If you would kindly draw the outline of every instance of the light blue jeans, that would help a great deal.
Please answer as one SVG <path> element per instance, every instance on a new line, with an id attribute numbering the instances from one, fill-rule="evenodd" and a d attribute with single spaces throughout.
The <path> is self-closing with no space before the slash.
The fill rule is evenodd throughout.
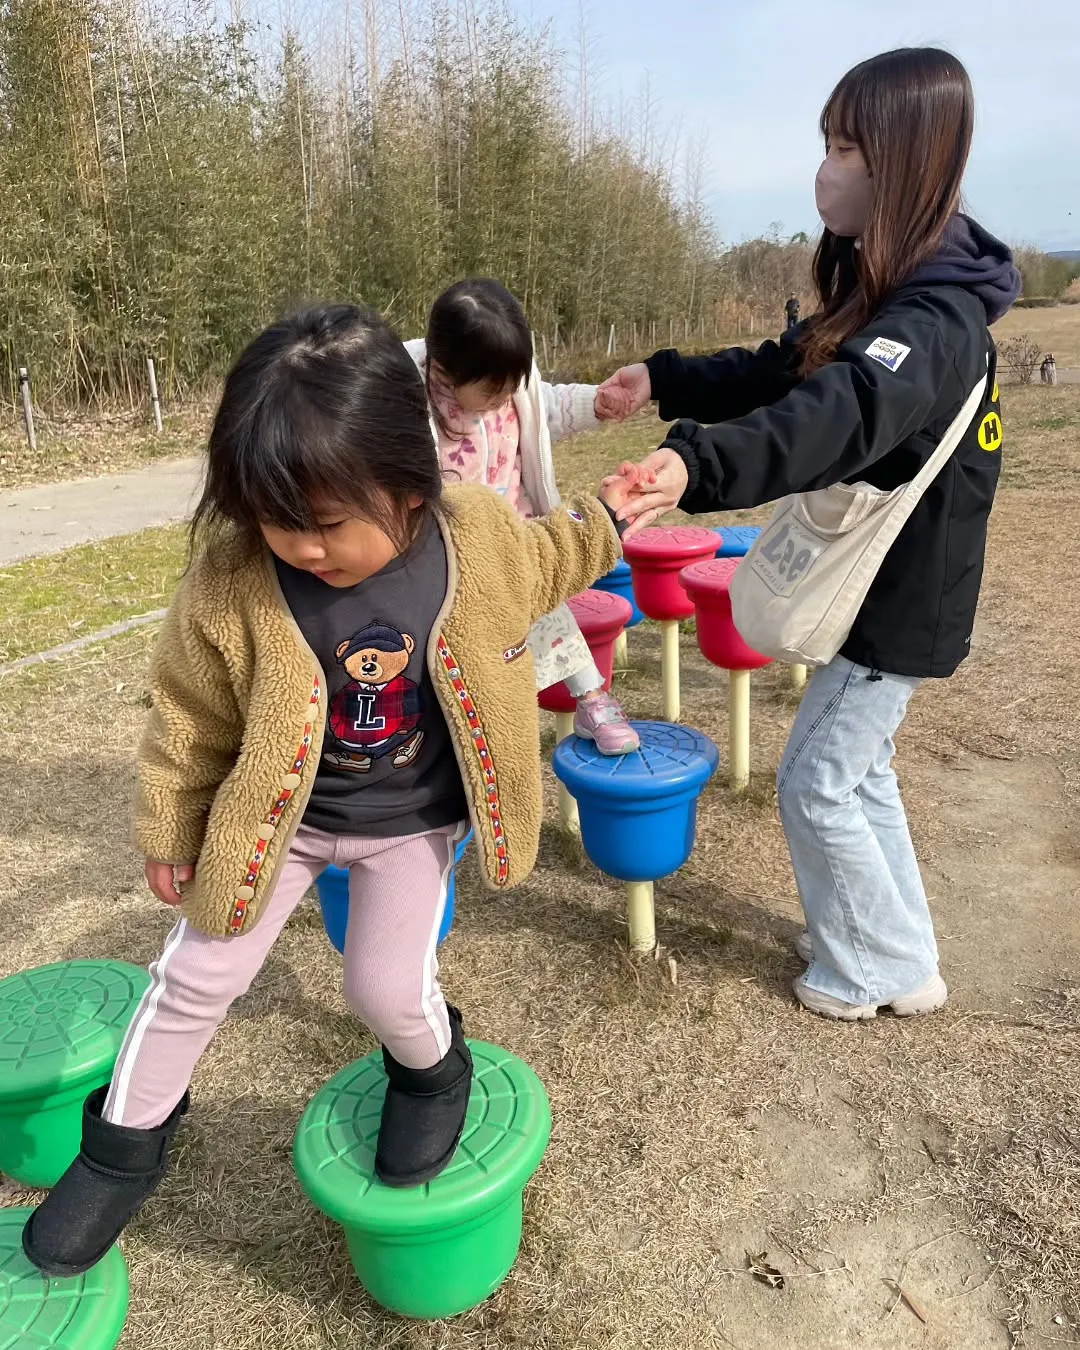
<path id="1" fill-rule="evenodd" d="M 938 953 L 929 909 L 892 762 L 895 751 L 894 738 L 919 679 L 877 673 L 839 657 L 817 671 L 807 688 L 778 774 L 779 807 L 812 944 L 813 958 L 805 977 L 809 987 L 850 1003 L 881 1004 L 919 989 L 938 969 Z"/>

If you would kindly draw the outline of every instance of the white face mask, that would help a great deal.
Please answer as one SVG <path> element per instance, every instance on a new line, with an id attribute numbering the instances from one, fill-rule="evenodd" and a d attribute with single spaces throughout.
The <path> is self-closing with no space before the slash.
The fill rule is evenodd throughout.
<path id="1" fill-rule="evenodd" d="M 815 189 L 817 209 L 824 224 L 833 234 L 841 237 L 858 238 L 864 231 L 873 199 L 873 181 L 861 158 L 858 164 L 845 165 L 830 154 L 822 163 L 816 176 Z"/>

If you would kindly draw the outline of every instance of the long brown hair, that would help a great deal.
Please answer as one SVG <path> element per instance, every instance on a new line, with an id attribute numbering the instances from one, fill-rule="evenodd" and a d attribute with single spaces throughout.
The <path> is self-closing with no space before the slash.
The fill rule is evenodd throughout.
<path id="1" fill-rule="evenodd" d="M 892 293 L 939 248 L 948 222 L 960 206 L 961 184 L 970 149 L 974 122 L 974 100 L 969 76 L 959 59 L 936 48 L 903 48 L 871 58 L 850 70 L 834 89 L 821 115 L 820 129 L 827 142 L 838 137 L 858 145 L 874 182 L 873 202 L 859 244 L 825 230 L 814 259 L 814 280 L 820 306 L 803 340 L 803 373 L 809 375 L 833 359 L 838 347 L 862 329 Z"/>

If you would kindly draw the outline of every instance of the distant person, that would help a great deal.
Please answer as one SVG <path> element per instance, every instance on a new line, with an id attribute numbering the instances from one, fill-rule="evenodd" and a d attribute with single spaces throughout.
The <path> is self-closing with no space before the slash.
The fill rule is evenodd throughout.
<path id="1" fill-rule="evenodd" d="M 794 292 L 790 294 L 785 307 L 786 323 L 786 329 L 790 331 L 798 326 L 800 319 L 801 305 L 797 296 Z"/>
<path id="2" fill-rule="evenodd" d="M 974 120 L 972 87 L 962 63 L 945 51 L 919 48 L 889 52 L 858 65 L 838 83 L 821 117 L 827 155 L 817 174 L 816 199 L 825 228 L 815 259 L 816 310 L 798 331 L 753 352 L 736 348 L 705 358 L 665 351 L 615 374 L 610 382 L 633 393 L 635 409 L 656 398 L 664 418 L 681 417 L 659 451 L 619 471 L 636 484 L 636 498 L 619 513 L 643 526 L 677 505 L 692 513 L 753 507 L 799 492 L 859 480 L 888 491 L 910 482 L 979 385 L 983 400 L 958 447 L 917 505 L 886 556 L 839 655 L 816 672 L 804 696 L 778 775 L 779 805 L 808 929 L 796 946 L 809 967 L 794 983 L 795 997 L 814 1013 L 845 1020 L 869 1019 L 884 1005 L 901 1015 L 933 1012 L 947 1002 L 933 926 L 892 763 L 895 737 L 913 692 L 927 678 L 950 676 L 968 654 L 983 568 L 987 525 L 1000 469 L 1000 434 L 995 347 L 987 327 L 1007 313 L 1021 286 L 1008 249 L 958 210 Z M 979 442 L 989 424 L 997 434 L 986 448 Z"/>
<path id="3" fill-rule="evenodd" d="M 481 483 L 500 495 L 525 520 L 545 515 L 559 504 L 552 447 L 556 441 L 626 415 L 630 408 L 624 391 L 610 390 L 601 395 L 595 385 L 544 383 L 535 362 L 532 334 L 523 306 L 500 281 L 473 277 L 456 283 L 439 296 L 431 309 L 426 337 L 405 344 L 423 376 L 432 413 L 441 466 L 448 482 Z M 539 690 L 563 682 L 576 704 L 574 732 L 594 742 L 599 753 L 616 758 L 638 750 L 639 739 L 616 697 L 604 689 L 604 680 L 568 605 L 540 618 L 527 637 Z"/>
<path id="4" fill-rule="evenodd" d="M 1042 383 L 1052 386 L 1056 384 L 1057 380 L 1056 373 L 1056 364 L 1055 359 L 1052 353 L 1047 353 L 1042 362 L 1040 370 L 1041 379 Z"/>
<path id="5" fill-rule="evenodd" d="M 150 890 L 178 915 L 120 1051 L 111 1082 L 84 1102 L 81 1152 L 24 1227 L 23 1249 L 38 1268 L 55 1277 L 76 1276 L 102 1259 L 163 1178 L 194 1070 L 235 1000 L 246 992 L 305 893 L 332 861 L 350 868 L 350 903 L 343 976 L 345 1000 L 380 1039 L 387 1084 L 373 1162 L 376 1175 L 389 1187 L 420 1187 L 450 1165 L 463 1131 L 473 1074 L 461 1017 L 441 990 L 436 946 L 457 844 L 473 825 L 484 881 L 500 892 L 526 879 L 537 855 L 543 799 L 537 702 L 532 679 L 512 662 L 534 620 L 612 569 L 620 554 L 613 510 L 626 496 L 587 497 L 530 524 L 485 488 L 443 488 L 422 381 L 396 333 L 372 311 L 339 304 L 315 308 L 277 322 L 252 342 L 230 371 L 211 433 L 206 483 L 195 517 L 193 557 L 165 618 L 151 670 L 152 705 L 138 758 L 136 830 Z"/>

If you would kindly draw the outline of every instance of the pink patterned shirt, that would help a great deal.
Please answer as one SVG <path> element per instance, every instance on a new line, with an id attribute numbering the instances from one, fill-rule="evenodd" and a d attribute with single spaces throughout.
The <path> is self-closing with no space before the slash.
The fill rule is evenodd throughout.
<path id="1" fill-rule="evenodd" d="M 440 465 L 448 481 L 460 483 L 483 483 L 505 498 L 523 519 L 531 519 L 535 514 L 522 483 L 522 469 L 519 420 L 511 398 L 497 410 L 477 416 L 464 412 L 454 398 L 453 390 L 431 378 L 429 395 L 435 407 Z"/>

